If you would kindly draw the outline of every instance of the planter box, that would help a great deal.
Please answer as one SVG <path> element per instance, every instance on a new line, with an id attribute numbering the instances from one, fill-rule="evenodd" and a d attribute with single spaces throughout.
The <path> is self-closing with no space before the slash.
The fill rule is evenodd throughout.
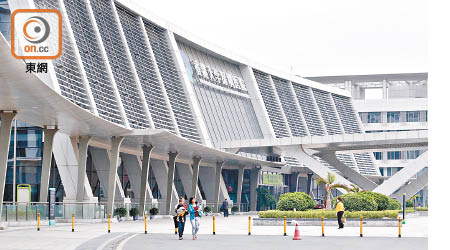
<path id="1" fill-rule="evenodd" d="M 363 219 L 363 225 L 369 227 L 398 227 L 398 219 L 385 218 L 383 219 Z M 281 218 L 253 218 L 253 226 L 283 226 L 285 220 Z M 309 218 L 302 218 L 296 219 L 288 218 L 286 220 L 288 226 L 294 226 L 293 224 L 291 225 L 291 221 L 294 220 L 298 222 L 300 226 L 321 226 L 321 219 Z M 360 219 L 348 219 L 347 217 L 345 225 L 347 227 L 360 227 Z M 337 219 L 333 218 L 334 219 L 324 219 L 324 226 L 333 226 L 338 227 Z"/>

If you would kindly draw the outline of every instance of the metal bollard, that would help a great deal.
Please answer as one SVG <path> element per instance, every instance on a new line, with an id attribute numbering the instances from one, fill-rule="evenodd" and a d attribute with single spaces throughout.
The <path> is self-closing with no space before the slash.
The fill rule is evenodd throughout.
<path id="1" fill-rule="evenodd" d="M 284 236 L 287 236 L 286 227 L 286 216 L 284 216 Z"/>
<path id="2" fill-rule="evenodd" d="M 249 229 L 248 234 L 249 235 L 251 235 L 251 216 L 249 216 L 248 227 L 248 231 Z"/>
<path id="3" fill-rule="evenodd" d="M 215 217 L 213 214 L 213 235 L 217 234 L 215 232 Z"/>
<path id="4" fill-rule="evenodd" d="M 402 221 L 400 215 L 398 218 L 398 237 L 401 238 L 401 231 Z"/>
<path id="5" fill-rule="evenodd" d="M 110 233 L 110 229 L 111 219 L 111 214 L 108 214 L 108 233 Z"/>
<path id="6" fill-rule="evenodd" d="M 326 236 L 324 234 L 324 218 L 322 215 L 321 219 L 322 233 L 322 237 Z"/>
<path id="7" fill-rule="evenodd" d="M 145 226 L 145 234 L 147 234 L 147 216 L 145 213 L 144 217 L 144 221 L 145 223 L 144 222 Z"/>
<path id="8" fill-rule="evenodd" d="M 40 231 L 40 213 L 37 213 L 37 231 Z"/>
<path id="9" fill-rule="evenodd" d="M 360 237 L 363 237 L 363 218 L 364 217 L 360 216 Z"/>
<path id="10" fill-rule="evenodd" d="M 72 214 L 72 232 L 74 232 L 74 228 L 75 216 L 76 215 Z"/>

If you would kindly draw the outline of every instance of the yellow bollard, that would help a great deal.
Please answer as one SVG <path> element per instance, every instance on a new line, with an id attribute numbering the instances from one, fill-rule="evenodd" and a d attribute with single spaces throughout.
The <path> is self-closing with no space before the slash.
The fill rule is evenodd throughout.
<path id="1" fill-rule="evenodd" d="M 75 216 L 76 215 L 72 214 L 72 232 L 74 232 L 74 228 Z"/>
<path id="2" fill-rule="evenodd" d="M 40 231 L 40 213 L 37 213 L 37 231 Z"/>
<path id="3" fill-rule="evenodd" d="M 215 217 L 213 214 L 213 235 L 217 234 L 215 232 Z"/>
<path id="4" fill-rule="evenodd" d="M 360 216 L 360 237 L 363 237 L 363 218 L 364 217 Z"/>
<path id="5" fill-rule="evenodd" d="M 321 219 L 322 233 L 322 237 L 326 236 L 324 234 L 324 218 L 322 215 Z"/>
<path id="6" fill-rule="evenodd" d="M 147 215 L 144 215 L 145 229 L 145 234 L 147 234 Z"/>
<path id="7" fill-rule="evenodd" d="M 248 228 L 249 232 L 248 230 L 248 235 L 251 235 L 251 216 L 249 216 Z"/>
<path id="8" fill-rule="evenodd" d="M 108 214 L 108 233 L 110 233 L 110 229 L 111 219 L 111 214 Z"/>
<path id="9" fill-rule="evenodd" d="M 287 236 L 286 227 L 286 216 L 284 216 L 284 236 Z"/>
<path id="10" fill-rule="evenodd" d="M 401 238 L 401 231 L 402 221 L 400 215 L 398 218 L 398 237 Z"/>

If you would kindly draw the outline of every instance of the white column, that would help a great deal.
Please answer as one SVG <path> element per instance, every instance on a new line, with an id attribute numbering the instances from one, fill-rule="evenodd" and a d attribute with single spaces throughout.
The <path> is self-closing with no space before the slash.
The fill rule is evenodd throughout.
<path id="1" fill-rule="evenodd" d="M 244 167 L 239 167 L 238 173 L 238 177 L 237 194 L 237 200 L 236 204 L 240 211 L 240 209 L 242 193 L 243 180 L 244 174 Z"/>
<path id="2" fill-rule="evenodd" d="M 153 151 L 153 146 L 144 145 L 142 149 L 143 151 L 142 172 L 141 176 L 141 180 L 140 197 L 139 196 L 140 202 L 140 211 L 144 216 L 145 212 L 145 209 L 146 197 L 148 185 L 148 177 L 150 161 L 150 156 L 152 149 Z"/>
<path id="3" fill-rule="evenodd" d="M 191 192 L 192 196 L 197 198 L 202 198 L 200 197 L 196 197 L 197 196 L 198 188 L 198 180 L 201 157 L 193 157 L 192 172 L 193 170 L 192 181 L 192 188 Z"/>
<path id="4" fill-rule="evenodd" d="M 108 192 L 107 213 L 112 214 L 113 213 L 113 209 L 114 201 L 117 176 L 117 172 L 119 156 L 119 152 L 120 146 L 124 138 L 120 136 L 118 137 L 113 136 L 111 139 L 111 147 L 110 162 L 109 173 Z"/>
<path id="5" fill-rule="evenodd" d="M 86 170 L 88 145 L 91 138 L 90 136 L 81 136 L 79 137 L 78 164 L 77 186 L 76 201 L 79 202 L 83 202 L 85 195 L 85 180 L 84 176 L 86 175 Z"/>
<path id="6" fill-rule="evenodd" d="M 0 218 L 1 220 L 3 202 L 3 198 L 5 186 L 7 168 L 7 164 L 9 148 L 11 131 L 12 122 L 16 114 L 15 112 L 6 112 L 0 111 L 1 124 L 0 131 L 0 196 Z"/>
<path id="7" fill-rule="evenodd" d="M 44 128 L 44 144 L 43 151 L 42 166 L 40 186 L 40 197 L 39 201 L 42 202 L 47 202 L 48 191 L 51 166 L 52 157 L 53 141 L 55 135 L 58 130 L 57 128 L 52 129 Z"/>
<path id="8" fill-rule="evenodd" d="M 255 168 L 256 169 L 251 169 L 250 174 L 250 211 L 256 211 L 257 209 L 257 195 L 258 181 L 260 170 Z"/>
<path id="9" fill-rule="evenodd" d="M 388 99 L 387 85 L 388 85 L 386 80 L 383 80 L 382 85 L 382 93 L 383 99 Z"/>
<path id="10" fill-rule="evenodd" d="M 216 166 L 215 171 L 216 171 L 215 176 L 215 188 L 214 203 L 216 211 L 217 212 L 219 212 L 219 199 L 220 191 L 221 177 L 221 173 L 223 166 L 224 162 L 222 161 L 221 161 L 216 162 Z"/>
<path id="11" fill-rule="evenodd" d="M 172 209 L 172 193 L 174 185 L 173 186 L 174 182 L 175 164 L 176 158 L 178 156 L 178 152 L 169 152 L 168 172 L 167 184 L 166 197 L 166 214 L 170 214 L 170 213 Z"/>

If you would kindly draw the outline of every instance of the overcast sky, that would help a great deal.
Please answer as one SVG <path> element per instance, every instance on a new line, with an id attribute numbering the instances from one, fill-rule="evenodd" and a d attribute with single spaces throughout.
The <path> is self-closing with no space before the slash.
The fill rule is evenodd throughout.
<path id="1" fill-rule="evenodd" d="M 302 0 L 275 0 L 269 1 L 239 0 L 134 0 L 158 16 L 212 43 L 258 62 L 274 68 L 304 76 L 421 72 L 427 71 L 427 39 L 426 6 L 425 1 L 415 0 Z"/>

